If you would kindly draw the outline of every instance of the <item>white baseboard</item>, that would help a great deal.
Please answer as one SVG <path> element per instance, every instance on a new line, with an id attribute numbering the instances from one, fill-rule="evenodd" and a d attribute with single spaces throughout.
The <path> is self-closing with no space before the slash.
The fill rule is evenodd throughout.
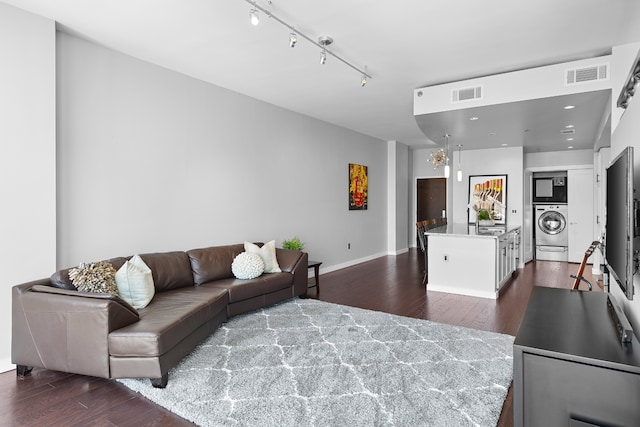
<path id="1" fill-rule="evenodd" d="M 323 274 L 335 271 L 352 266 L 368 261 L 385 256 L 390 255 L 386 252 L 384 253 L 372 254 L 372 255 L 365 257 L 348 261 L 344 263 L 326 267 L 320 266 L 320 273 Z M 313 277 L 313 270 L 310 270 L 308 277 Z"/>
<path id="2" fill-rule="evenodd" d="M 455 288 L 450 286 L 444 285 L 433 284 L 429 283 L 427 286 L 427 290 L 431 292 L 441 292 L 468 296 L 485 298 L 497 300 L 498 296 L 498 292 L 492 291 L 483 291 L 475 289 L 461 288 Z"/>
<path id="3" fill-rule="evenodd" d="M 10 371 L 15 369 L 15 365 L 10 362 L 12 361 L 8 358 L 2 358 L 4 359 L 0 359 L 0 373 L 2 373 Z"/>
<path id="4" fill-rule="evenodd" d="M 409 248 L 405 248 L 403 249 L 402 249 L 394 251 L 390 251 L 389 250 L 388 255 L 394 256 L 397 256 L 408 252 L 409 250 Z"/>

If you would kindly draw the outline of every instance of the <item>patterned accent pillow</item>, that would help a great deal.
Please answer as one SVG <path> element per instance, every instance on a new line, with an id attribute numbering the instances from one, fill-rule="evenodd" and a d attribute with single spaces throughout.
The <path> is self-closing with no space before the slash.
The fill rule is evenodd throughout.
<path id="1" fill-rule="evenodd" d="M 69 277 L 76 288 L 81 292 L 107 293 L 119 296 L 116 285 L 115 278 L 116 271 L 112 265 L 107 262 L 102 261 L 91 263 L 82 263 L 79 267 L 69 270 Z"/>
<path id="2" fill-rule="evenodd" d="M 239 279 L 252 279 L 260 276 L 264 271 L 265 264 L 259 255 L 246 252 L 242 252 L 235 257 L 231 267 L 232 267 L 232 271 L 235 277 Z"/>

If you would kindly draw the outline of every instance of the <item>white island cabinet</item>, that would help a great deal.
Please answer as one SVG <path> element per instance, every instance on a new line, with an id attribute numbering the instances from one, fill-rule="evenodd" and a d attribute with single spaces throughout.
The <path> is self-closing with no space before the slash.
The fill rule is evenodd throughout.
<path id="1" fill-rule="evenodd" d="M 520 227 L 494 227 L 478 232 L 474 225 L 460 224 L 450 224 L 445 227 L 433 229 L 426 232 L 428 257 L 428 290 L 496 299 L 502 286 L 506 283 L 517 268 L 520 244 Z"/>

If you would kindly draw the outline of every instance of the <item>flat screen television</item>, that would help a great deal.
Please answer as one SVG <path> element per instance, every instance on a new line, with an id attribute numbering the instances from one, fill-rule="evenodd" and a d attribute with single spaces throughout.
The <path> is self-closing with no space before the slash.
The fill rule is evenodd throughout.
<path id="1" fill-rule="evenodd" d="M 606 172 L 606 215 L 605 238 L 605 263 L 611 276 L 620 287 L 625 295 L 629 300 L 633 299 L 634 288 L 633 283 L 633 277 L 635 273 L 634 248 L 636 213 L 634 197 L 634 180 L 633 147 L 627 147 L 612 161 Z"/>

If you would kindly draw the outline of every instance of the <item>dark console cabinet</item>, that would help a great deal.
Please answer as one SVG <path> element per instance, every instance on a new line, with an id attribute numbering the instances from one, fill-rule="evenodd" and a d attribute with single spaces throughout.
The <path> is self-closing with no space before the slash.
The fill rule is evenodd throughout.
<path id="1" fill-rule="evenodd" d="M 587 292 L 553 288 L 535 287 L 514 344 L 514 426 L 640 426 L 640 344 L 634 336 L 632 342 L 624 345 L 620 342 L 607 308 L 607 293 Z"/>

